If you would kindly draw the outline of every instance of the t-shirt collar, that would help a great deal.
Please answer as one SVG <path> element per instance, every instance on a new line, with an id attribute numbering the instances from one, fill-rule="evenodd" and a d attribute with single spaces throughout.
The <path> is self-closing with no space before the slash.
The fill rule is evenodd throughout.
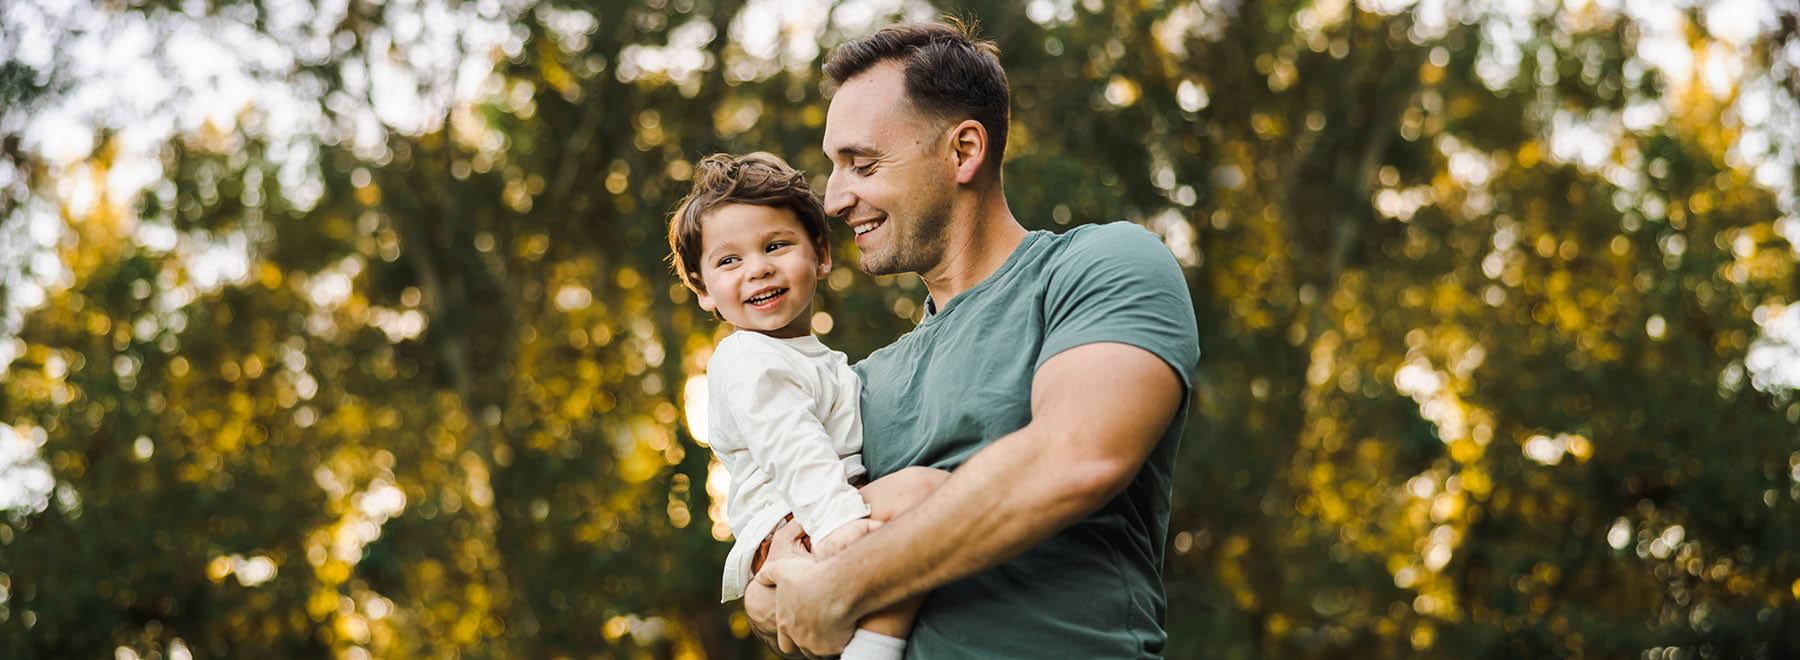
<path id="1" fill-rule="evenodd" d="M 923 304 L 925 314 L 919 325 L 925 325 L 955 309 L 961 301 L 968 298 L 973 294 L 987 287 L 993 282 L 997 281 L 1010 271 L 1022 260 L 1022 256 L 1028 248 L 1049 232 L 1043 230 L 1029 231 L 996 271 L 973 286 L 952 298 L 940 309 L 927 292 Z"/>
<path id="2" fill-rule="evenodd" d="M 770 336 L 762 333 L 748 330 L 738 330 L 737 332 L 749 335 L 755 335 L 769 341 L 780 343 L 809 356 L 822 355 L 830 350 L 815 334 L 809 334 L 792 338 L 782 338 Z"/>

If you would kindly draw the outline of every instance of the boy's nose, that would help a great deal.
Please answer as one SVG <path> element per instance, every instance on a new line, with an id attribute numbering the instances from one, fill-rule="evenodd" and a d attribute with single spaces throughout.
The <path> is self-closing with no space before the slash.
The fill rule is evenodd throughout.
<path id="1" fill-rule="evenodd" d="M 774 269 L 772 260 L 764 258 L 753 258 L 749 263 L 752 279 L 759 279 L 767 276 L 773 273 Z"/>

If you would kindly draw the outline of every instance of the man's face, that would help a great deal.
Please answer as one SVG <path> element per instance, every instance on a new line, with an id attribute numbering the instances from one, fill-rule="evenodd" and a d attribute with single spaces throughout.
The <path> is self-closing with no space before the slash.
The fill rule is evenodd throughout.
<path id="1" fill-rule="evenodd" d="M 833 165 L 823 200 L 827 214 L 842 216 L 855 233 L 863 270 L 875 275 L 927 271 L 938 264 L 943 255 L 954 180 L 953 161 L 949 158 L 946 131 L 939 121 L 919 114 L 905 96 L 902 64 L 892 60 L 879 63 L 841 85 L 828 110 L 823 148 Z"/>

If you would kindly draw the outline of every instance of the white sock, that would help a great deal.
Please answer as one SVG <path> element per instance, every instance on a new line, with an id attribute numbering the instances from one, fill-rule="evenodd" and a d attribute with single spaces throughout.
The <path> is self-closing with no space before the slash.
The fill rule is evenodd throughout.
<path id="1" fill-rule="evenodd" d="M 874 632 L 858 628 L 840 656 L 840 660 L 901 660 L 906 646 L 906 639 Z"/>

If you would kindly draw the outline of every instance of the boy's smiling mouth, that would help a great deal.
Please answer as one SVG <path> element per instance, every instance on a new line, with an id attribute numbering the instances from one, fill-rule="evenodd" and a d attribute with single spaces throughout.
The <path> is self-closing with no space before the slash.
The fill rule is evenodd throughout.
<path id="1" fill-rule="evenodd" d="M 744 301 L 748 305 L 759 308 L 769 306 L 787 292 L 788 288 L 783 287 L 781 288 L 775 288 L 765 289 L 761 291 Z"/>

